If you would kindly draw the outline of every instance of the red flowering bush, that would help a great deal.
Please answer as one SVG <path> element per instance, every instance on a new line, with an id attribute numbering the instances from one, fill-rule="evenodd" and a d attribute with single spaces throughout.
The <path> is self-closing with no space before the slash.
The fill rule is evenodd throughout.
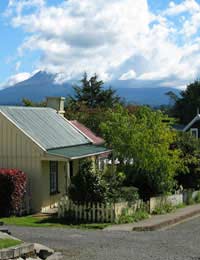
<path id="1" fill-rule="evenodd" d="M 8 216 L 12 214 L 16 214 L 15 215 L 19 214 L 24 194 L 25 194 L 26 190 L 26 188 L 27 178 L 25 173 L 19 170 L 15 169 L 0 169 L 0 216 Z"/>

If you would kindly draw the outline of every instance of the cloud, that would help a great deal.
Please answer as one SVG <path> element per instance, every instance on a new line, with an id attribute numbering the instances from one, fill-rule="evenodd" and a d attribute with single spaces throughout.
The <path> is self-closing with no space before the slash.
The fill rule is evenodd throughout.
<path id="1" fill-rule="evenodd" d="M 200 11 L 200 7 L 198 3 L 194 0 L 186 0 L 184 1 L 183 1 L 179 4 L 175 4 L 172 0 L 170 3 L 168 8 L 164 13 L 167 15 L 177 15 L 181 14 L 185 12 L 195 13 Z"/>
<path id="2" fill-rule="evenodd" d="M 179 86 L 198 76 L 200 69 L 200 61 L 199 57 L 200 45 L 200 39 L 197 34 L 200 24 L 200 5 L 194 0 L 186 0 L 178 4 L 171 2 L 166 10 L 164 10 L 159 14 L 153 13 L 149 9 L 147 0 L 101 0 L 97 1 L 85 0 L 76 0 L 60 1 L 60 4 L 48 6 L 47 1 L 41 0 L 20 0 L 22 1 L 11 0 L 5 13 L 12 26 L 21 28 L 26 32 L 27 36 L 22 44 L 18 49 L 19 56 L 26 56 L 27 51 L 38 51 L 42 54 L 36 68 L 59 74 L 56 79 L 60 82 L 70 79 L 79 78 L 85 70 L 89 74 L 97 73 L 103 80 L 107 81 L 113 79 L 137 79 L 146 81 L 151 80 L 166 80 L 166 82 L 176 82 Z M 187 19 L 183 19 L 177 24 L 173 17 L 185 14 Z M 187 35 L 187 39 L 183 36 Z"/>
<path id="3" fill-rule="evenodd" d="M 121 74 L 120 80 L 126 80 L 135 79 L 136 77 L 136 72 L 133 70 L 131 70 L 127 72 L 122 75 Z"/>
<path id="4" fill-rule="evenodd" d="M 20 73 L 13 75 L 7 79 L 4 83 L 0 84 L 0 88 L 5 88 L 10 87 L 16 84 L 25 80 L 26 80 L 32 76 L 32 74 L 25 72 L 21 73 Z"/>
<path id="5" fill-rule="evenodd" d="M 200 27 L 200 5 L 197 1 L 193 0 L 187 0 L 183 1 L 179 4 L 175 4 L 174 2 L 170 2 L 169 7 L 164 13 L 165 15 L 170 16 L 177 16 L 184 13 L 188 15 L 189 14 L 190 16 L 186 18 L 188 19 L 183 19 L 183 24 L 181 32 L 183 35 L 189 37 L 195 34 L 196 34 Z"/>

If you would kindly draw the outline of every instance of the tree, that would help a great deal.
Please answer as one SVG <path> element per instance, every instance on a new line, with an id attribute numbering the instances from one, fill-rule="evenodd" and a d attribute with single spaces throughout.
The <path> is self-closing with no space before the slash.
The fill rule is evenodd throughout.
<path id="1" fill-rule="evenodd" d="M 118 158 L 120 162 L 120 166 L 124 168 L 131 167 L 132 181 L 132 185 L 138 187 L 143 196 L 147 198 L 153 195 L 164 194 L 173 190 L 175 184 L 174 177 L 179 165 L 179 149 L 169 149 L 174 142 L 177 134 L 171 130 L 170 125 L 164 122 L 171 121 L 159 111 L 154 112 L 150 108 L 144 107 L 140 108 L 134 115 L 129 113 L 126 109 L 119 105 L 115 111 L 109 110 L 105 116 L 107 120 L 101 124 L 102 132 L 109 147 L 114 150 L 113 158 Z"/>
<path id="2" fill-rule="evenodd" d="M 177 99 L 171 111 L 172 115 L 181 120 L 179 121 L 184 124 L 188 124 L 194 117 L 196 114 L 197 108 L 199 108 L 200 106 L 200 80 L 197 80 L 187 86 L 186 90 L 182 91 L 180 95 L 180 98 Z"/>
<path id="3" fill-rule="evenodd" d="M 74 106 L 79 105 L 79 103 L 86 105 L 86 107 L 90 109 L 94 109 L 99 107 L 108 108 L 106 107 L 112 108 L 117 103 L 119 103 L 120 99 L 116 94 L 115 90 L 111 89 L 112 88 L 104 89 L 103 88 L 104 82 L 100 80 L 98 80 L 98 76 L 96 74 L 89 79 L 88 78 L 87 74 L 85 73 L 80 81 L 81 85 L 76 85 L 73 87 L 75 92 L 74 97 L 70 96 L 68 100 L 68 105 Z"/>
<path id="4" fill-rule="evenodd" d="M 192 188 L 195 189 L 199 189 L 200 187 L 200 141 L 192 136 L 190 135 L 192 134 L 180 132 L 177 137 L 176 146 L 177 148 L 181 150 L 181 154 L 182 168 L 181 166 L 176 177 L 177 180 L 179 185 L 183 186 L 183 188 L 188 189 Z"/>
<path id="5" fill-rule="evenodd" d="M 66 117 L 71 120 L 78 120 L 89 128 L 97 134 L 101 135 L 100 126 L 99 128 L 100 123 L 104 120 L 104 115 L 108 108 L 113 108 L 120 102 L 120 98 L 116 95 L 115 91 L 110 88 L 106 89 L 103 88 L 103 81 L 99 80 L 96 74 L 89 79 L 86 72 L 80 82 L 82 84 L 74 87 L 74 96 L 70 96 L 67 100 L 66 104 Z"/>

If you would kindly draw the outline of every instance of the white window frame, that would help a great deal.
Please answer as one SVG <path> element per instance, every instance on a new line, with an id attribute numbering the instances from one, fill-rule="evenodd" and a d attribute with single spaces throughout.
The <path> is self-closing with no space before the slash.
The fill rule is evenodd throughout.
<path id="1" fill-rule="evenodd" d="M 190 131 L 191 135 L 197 139 L 198 139 L 198 128 L 191 128 Z M 192 134 L 195 132 L 195 135 Z"/>

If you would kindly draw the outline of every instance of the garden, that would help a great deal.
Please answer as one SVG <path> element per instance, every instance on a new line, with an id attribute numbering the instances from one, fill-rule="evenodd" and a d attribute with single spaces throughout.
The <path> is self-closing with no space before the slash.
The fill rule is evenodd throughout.
<path id="1" fill-rule="evenodd" d="M 60 220 L 41 220 L 30 217 L 21 221 L 33 226 L 43 224 L 47 226 L 56 225 L 77 225 L 73 222 L 107 222 L 124 223 L 136 221 L 149 217 L 152 198 L 158 197 L 167 198 L 175 194 L 183 197 L 174 204 L 167 199 L 161 199 L 162 202 L 155 207 L 153 213 L 158 214 L 168 213 L 187 204 L 200 203 L 200 197 L 199 192 L 200 188 L 200 141 L 189 134 L 175 130 L 174 125 L 179 120 L 170 116 L 177 114 L 173 111 L 163 111 L 145 106 L 136 106 L 123 103 L 112 89 L 103 90 L 103 82 L 95 75 L 88 80 L 86 73 L 81 81 L 82 86 L 74 86 L 75 96 L 69 97 L 66 106 L 66 115 L 68 119 L 78 120 L 104 138 L 105 144 L 112 152 L 109 159 L 112 163 L 107 165 L 101 170 L 95 167 L 93 159 L 84 159 L 80 161 L 80 169 L 77 175 L 72 177 L 67 196 L 59 202 L 59 212 Z M 14 170 L 0 170 L 0 210 L 1 216 L 19 215 L 26 184 L 26 175 L 20 171 Z M 190 97 L 188 93 L 200 88 L 200 83 L 191 84 L 174 105 L 174 110 L 180 109 L 180 102 L 182 110 Z"/>

